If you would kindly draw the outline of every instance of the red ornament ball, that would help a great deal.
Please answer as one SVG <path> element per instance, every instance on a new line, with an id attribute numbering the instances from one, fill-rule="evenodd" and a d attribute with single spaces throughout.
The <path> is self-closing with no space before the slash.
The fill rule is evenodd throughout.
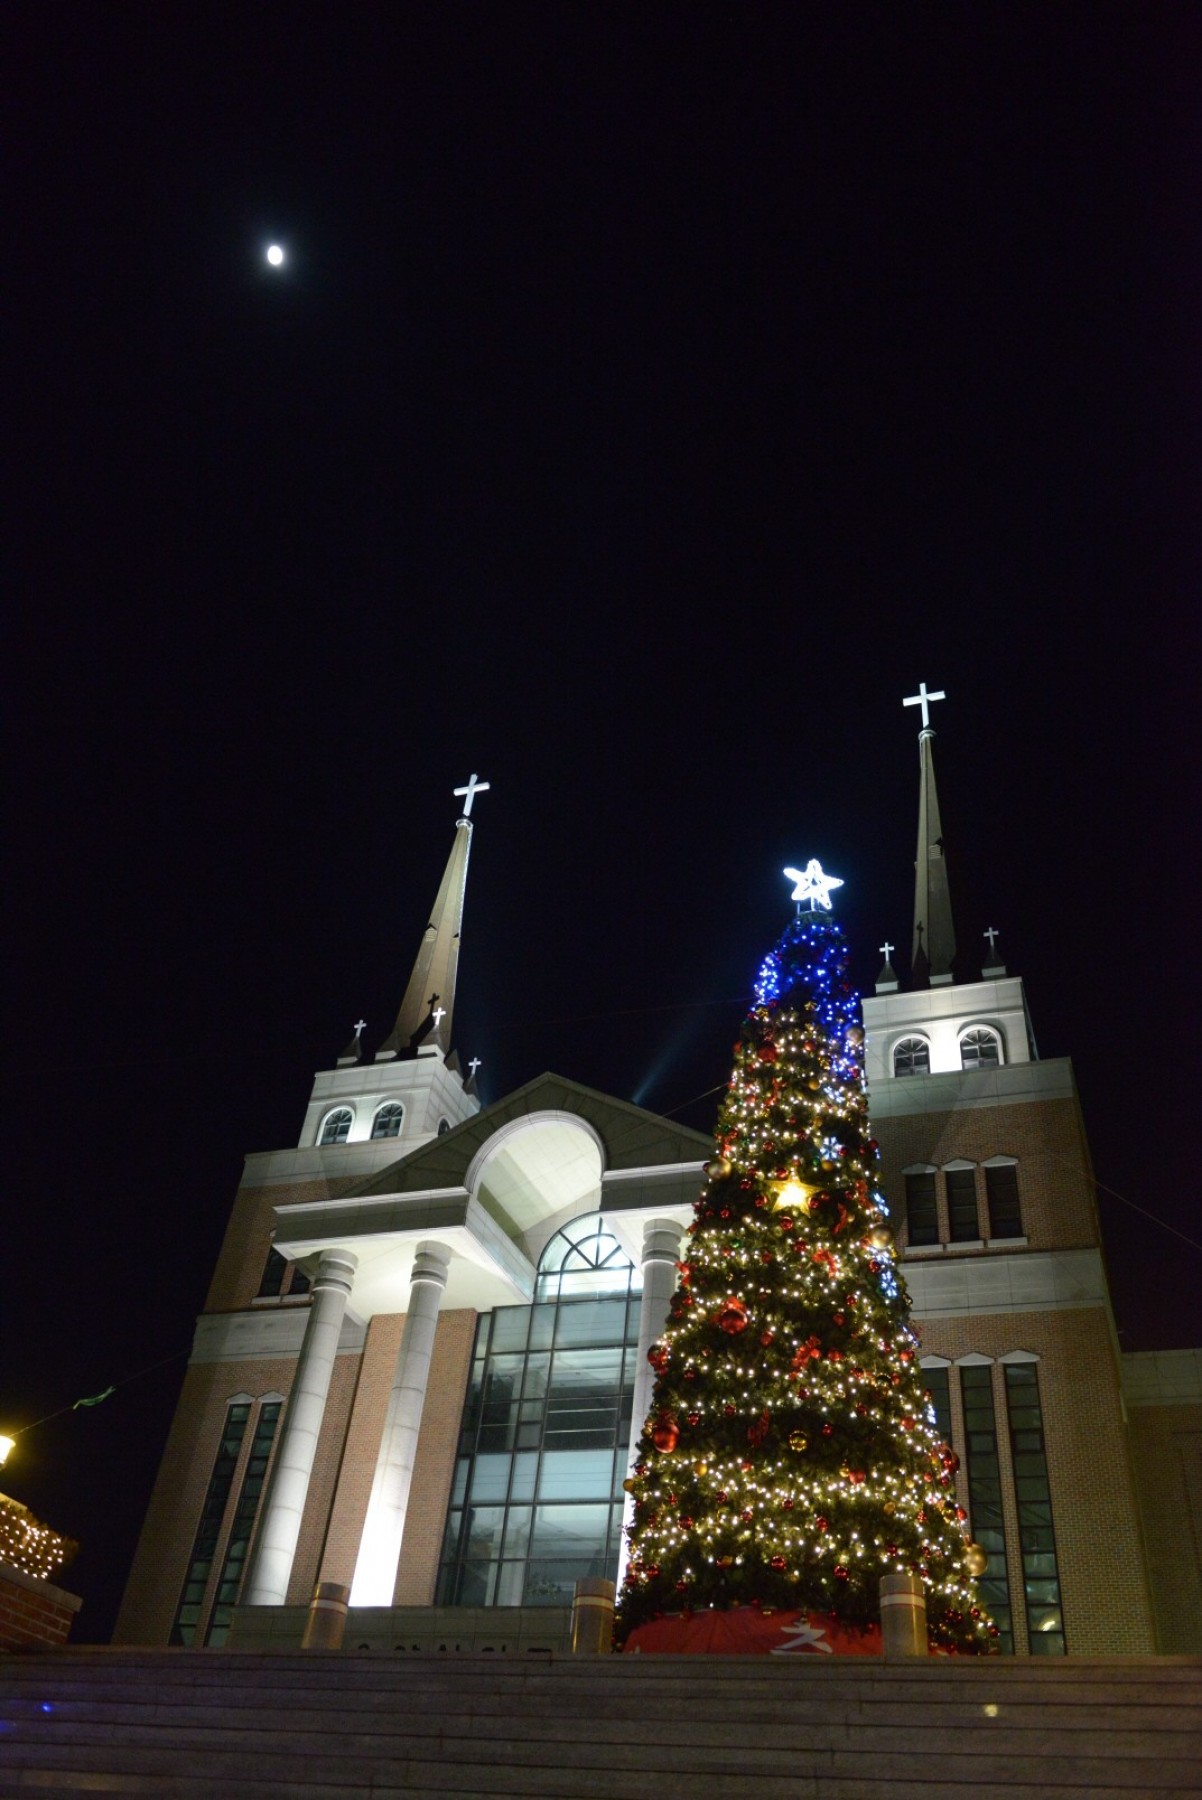
<path id="1" fill-rule="evenodd" d="M 651 1433 L 652 1440 L 658 1450 L 665 1453 L 670 1453 L 676 1449 L 679 1439 L 679 1428 L 675 1417 L 671 1412 L 660 1416 L 654 1423 Z"/>
<path id="2" fill-rule="evenodd" d="M 783 1570 L 786 1566 L 786 1560 L 784 1556 L 778 1554 L 771 1557 L 769 1566 L 773 1569 L 779 1571 Z"/>
<path id="3" fill-rule="evenodd" d="M 745 1303 L 736 1296 L 731 1296 L 720 1308 L 715 1317 L 715 1322 L 719 1329 L 730 1335 L 739 1335 L 747 1328 L 747 1308 Z"/>

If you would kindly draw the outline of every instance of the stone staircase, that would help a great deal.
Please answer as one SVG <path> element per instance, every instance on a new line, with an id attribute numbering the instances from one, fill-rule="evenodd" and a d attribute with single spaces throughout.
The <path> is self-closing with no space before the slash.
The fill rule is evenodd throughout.
<path id="1" fill-rule="evenodd" d="M 1202 1658 L 943 1661 L 888 1665 L 872 1659 L 516 1656 L 79 1649 L 0 1658 L 0 1796 L 131 1794 L 177 1800 L 434 1800 L 528 1796 L 544 1800 L 729 1800 L 991 1800 L 1134 1800 L 1202 1796 Z"/>

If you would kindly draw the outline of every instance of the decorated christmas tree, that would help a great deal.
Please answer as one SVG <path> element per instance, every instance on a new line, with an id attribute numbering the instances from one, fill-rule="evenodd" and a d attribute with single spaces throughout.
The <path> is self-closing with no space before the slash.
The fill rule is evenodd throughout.
<path id="1" fill-rule="evenodd" d="M 858 1000 L 848 981 L 845 942 L 831 914 L 830 889 L 843 885 L 813 861 L 795 878 L 798 913 L 765 961 L 735 1051 L 735 1063 L 665 1329 L 649 1355 L 657 1379 L 629 1490 L 634 1498 L 628 1564 L 618 1603 L 618 1641 L 654 1620 L 712 1609 L 785 1610 L 841 1622 L 845 1637 L 878 1624 L 880 1577 L 891 1572 L 916 1572 L 925 1584 L 931 1642 L 939 1648 L 986 1649 L 995 1633 L 973 1590 L 985 1558 L 968 1539 L 952 1481 L 957 1459 L 936 1432 L 884 1204 L 875 1182 L 877 1147 L 870 1135 Z"/>

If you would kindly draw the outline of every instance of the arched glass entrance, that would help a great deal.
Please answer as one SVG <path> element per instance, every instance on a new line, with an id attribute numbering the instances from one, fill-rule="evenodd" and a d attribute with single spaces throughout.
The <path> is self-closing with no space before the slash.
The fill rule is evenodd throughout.
<path id="1" fill-rule="evenodd" d="M 540 1260 L 534 1306 L 497 1309 L 480 1318 L 462 1425 L 459 1455 L 443 1547 L 438 1605 L 569 1605 L 579 1575 L 614 1575 L 618 1560 L 638 1332 L 641 1275 L 597 1213 L 575 1220 L 551 1239 Z"/>

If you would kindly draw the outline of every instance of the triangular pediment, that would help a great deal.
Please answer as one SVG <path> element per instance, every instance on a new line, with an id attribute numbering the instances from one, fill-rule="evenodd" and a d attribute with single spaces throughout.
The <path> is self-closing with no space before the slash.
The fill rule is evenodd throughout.
<path id="1" fill-rule="evenodd" d="M 591 1127 L 602 1147 L 605 1173 L 699 1163 L 713 1154 L 713 1139 L 628 1102 L 547 1071 L 458 1126 L 364 1180 L 340 1190 L 340 1198 L 459 1189 L 467 1185 L 468 1172 L 488 1146 L 490 1140 L 525 1119 L 559 1115 Z"/>

